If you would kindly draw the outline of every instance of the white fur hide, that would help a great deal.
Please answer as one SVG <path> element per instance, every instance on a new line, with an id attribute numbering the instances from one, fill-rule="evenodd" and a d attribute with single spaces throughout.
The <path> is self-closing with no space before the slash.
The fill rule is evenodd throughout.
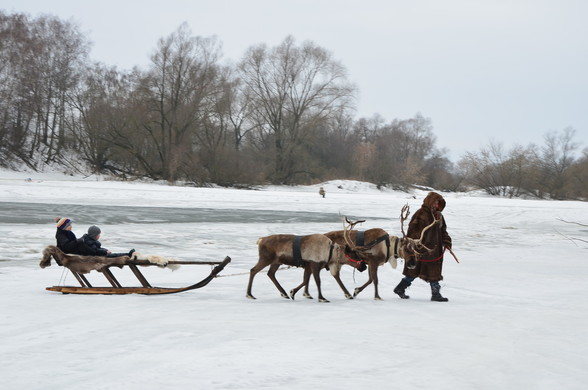
<path id="1" fill-rule="evenodd" d="M 135 252 L 133 255 L 134 259 L 139 260 L 149 261 L 151 264 L 155 264 L 161 267 L 165 267 L 174 270 L 178 269 L 181 265 L 173 264 L 167 264 L 171 261 L 175 261 L 178 259 L 165 257 L 157 255 L 144 255 L 140 253 Z"/>

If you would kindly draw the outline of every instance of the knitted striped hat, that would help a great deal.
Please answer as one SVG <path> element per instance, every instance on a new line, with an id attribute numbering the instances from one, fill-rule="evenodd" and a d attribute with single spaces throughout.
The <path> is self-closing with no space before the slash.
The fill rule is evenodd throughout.
<path id="1" fill-rule="evenodd" d="M 56 227 L 59 229 L 63 230 L 70 226 L 72 222 L 72 220 L 68 218 L 62 218 L 57 217 L 55 220 L 57 224 Z"/>

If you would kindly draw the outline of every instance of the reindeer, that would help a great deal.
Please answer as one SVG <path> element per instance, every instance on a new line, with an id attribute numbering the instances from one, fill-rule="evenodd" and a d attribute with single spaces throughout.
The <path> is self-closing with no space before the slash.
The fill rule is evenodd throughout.
<path id="1" fill-rule="evenodd" d="M 352 250 L 362 253 L 363 260 L 367 263 L 369 280 L 362 286 L 355 288 L 353 297 L 340 279 L 340 263 L 331 268 L 331 273 L 344 293 L 346 299 L 353 299 L 369 285 L 373 282 L 375 291 L 374 300 L 382 300 L 378 291 L 378 278 L 377 271 L 379 266 L 389 262 L 393 268 L 396 268 L 396 259 L 401 258 L 405 259 L 420 253 L 431 250 L 422 244 L 424 233 L 438 221 L 435 221 L 424 229 L 419 239 L 413 239 L 406 237 L 404 230 L 404 222 L 410 214 L 409 206 L 405 205 L 402 209 L 400 218 L 403 237 L 390 236 L 385 230 L 378 228 L 369 229 L 364 232 L 364 240 L 369 243 L 360 247 L 353 244 L 356 240 L 357 230 L 352 230 L 355 225 L 366 221 L 357 221 L 353 222 L 345 218 L 346 225 L 343 230 L 329 232 L 324 234 L 339 245 L 347 245 Z M 308 298 L 308 286 L 310 275 L 318 265 L 310 263 L 306 265 L 302 283 L 290 291 L 292 299 L 300 288 L 305 287 L 303 295 Z"/>
<path id="2" fill-rule="evenodd" d="M 308 268 L 308 264 L 318 264 L 311 270 L 318 288 L 319 302 L 329 302 L 322 294 L 319 271 L 326 266 L 335 268 L 340 264 L 349 264 L 362 271 L 367 268 L 360 253 L 343 244 L 334 243 L 326 236 L 322 234 L 313 234 L 300 237 L 300 257 L 302 261 L 296 258 L 294 251 L 294 245 L 297 235 L 278 234 L 260 238 L 257 242 L 259 251 L 259 262 L 251 269 L 246 298 L 256 299 L 251 293 L 254 276 L 269 265 L 268 276 L 283 297 L 290 300 L 289 296 L 276 279 L 275 274 L 280 265 L 301 266 Z"/>

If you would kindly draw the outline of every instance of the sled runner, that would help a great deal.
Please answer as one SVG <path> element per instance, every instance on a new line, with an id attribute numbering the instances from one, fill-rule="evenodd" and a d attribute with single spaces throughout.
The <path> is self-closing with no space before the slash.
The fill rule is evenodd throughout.
<path id="1" fill-rule="evenodd" d="M 50 266 L 51 257 L 56 261 L 58 265 L 66 267 L 70 270 L 81 286 L 57 286 L 47 287 L 45 290 L 59 292 L 66 294 L 109 294 L 113 295 L 130 294 L 142 294 L 146 295 L 169 294 L 193 290 L 204 287 L 221 272 L 232 259 L 228 256 L 221 262 L 199 261 L 181 261 L 173 260 L 162 263 L 158 257 L 157 261 L 140 259 L 134 257 L 123 256 L 111 258 L 92 256 L 66 255 L 55 246 L 48 246 L 43 252 L 44 257 L 39 265 L 43 268 Z M 215 265 L 210 274 L 205 278 L 197 283 L 186 287 L 178 288 L 155 287 L 151 285 L 140 271 L 137 265 L 146 266 L 155 266 L 164 267 L 178 265 Z M 126 266 L 129 267 L 143 287 L 123 287 L 110 271 L 109 267 L 117 267 L 122 268 Z M 103 274 L 112 287 L 93 287 L 84 275 L 94 269 Z"/>

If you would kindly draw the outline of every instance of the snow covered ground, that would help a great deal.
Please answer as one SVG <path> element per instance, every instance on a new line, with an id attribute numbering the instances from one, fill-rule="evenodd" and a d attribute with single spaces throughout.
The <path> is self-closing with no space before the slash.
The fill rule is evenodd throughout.
<path id="1" fill-rule="evenodd" d="M 430 302 L 429 286 L 418 280 L 408 291 L 412 299 L 402 301 L 391 291 L 401 278 L 401 268 L 380 267 L 380 293 L 385 301 L 374 301 L 370 286 L 355 300 L 346 300 L 330 274 L 323 273 L 323 292 L 332 303 L 319 304 L 316 300 L 284 300 L 264 273 L 257 276 L 253 289 L 256 301 L 245 299 L 246 275 L 214 279 L 205 289 L 168 296 L 77 296 L 46 292 L 44 287 L 60 283 L 61 267 L 38 268 L 41 249 L 54 241 L 53 217 L 66 216 L 75 219 L 74 231 L 79 236 L 92 224 L 99 224 L 103 231 L 102 244 L 109 249 L 141 251 L 186 259 L 221 260 L 228 254 L 233 260 L 222 274 L 246 272 L 257 261 L 256 238 L 275 232 L 305 234 L 340 229 L 339 214 L 368 219 L 363 228 L 381 227 L 394 235 L 400 234 L 398 211 L 407 201 L 415 212 L 426 193 L 383 192 L 366 183 L 336 181 L 325 184 L 326 198 L 319 198 L 317 187 L 268 187 L 257 190 L 177 187 L 155 184 L 108 181 L 89 178 L 0 172 L 0 376 L 2 389 L 158 389 L 162 388 L 237 389 L 279 388 L 298 389 L 414 388 L 419 389 L 520 389 L 584 389 L 588 380 L 588 247 L 570 242 L 564 235 L 587 239 L 588 229 L 558 221 L 556 217 L 587 223 L 588 203 L 506 199 L 446 193 L 447 208 L 444 213 L 460 264 L 446 258 L 441 292 L 451 300 L 447 303 Z M 185 286 L 203 278 L 209 267 L 186 266 L 175 272 L 149 268 L 144 271 L 151 282 L 165 286 Z M 277 277 L 287 290 L 300 282 L 302 270 L 292 269 L 278 272 Z M 368 276 L 344 267 L 342 277 L 349 289 L 363 283 Z M 129 270 L 113 270 L 119 281 L 137 285 Z M 105 285 L 99 275 L 90 274 L 90 280 Z M 64 284 L 77 285 L 70 274 Z"/>

